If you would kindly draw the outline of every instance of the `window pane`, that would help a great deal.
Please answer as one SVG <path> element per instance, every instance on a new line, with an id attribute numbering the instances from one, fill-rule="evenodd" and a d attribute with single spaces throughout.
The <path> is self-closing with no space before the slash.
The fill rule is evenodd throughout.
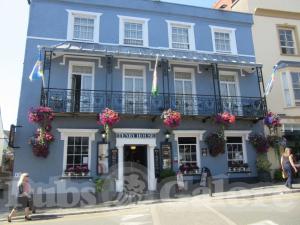
<path id="1" fill-rule="evenodd" d="M 137 23 L 125 22 L 124 25 L 124 44 L 135 45 L 143 45 L 143 24 Z"/>
<path id="2" fill-rule="evenodd" d="M 221 32 L 216 32 L 214 33 L 215 37 L 215 43 L 216 51 L 225 52 L 231 52 L 230 39 L 230 35 L 229 33 Z"/>
<path id="3" fill-rule="evenodd" d="M 185 49 L 189 49 L 189 28 L 183 27 L 179 27 L 173 26 L 172 29 L 172 47 L 174 48 Z"/>
<path id="4" fill-rule="evenodd" d="M 73 39 L 85 40 L 89 40 L 92 41 L 94 37 L 94 19 L 90 18 L 87 18 L 79 17 L 78 16 L 74 18 L 73 37 Z"/>
<path id="5" fill-rule="evenodd" d="M 74 145 L 74 137 L 68 137 L 68 145 Z"/>
<path id="6" fill-rule="evenodd" d="M 179 137 L 178 140 L 178 144 L 196 144 L 196 138 L 194 137 Z"/>
<path id="7" fill-rule="evenodd" d="M 280 29 L 279 32 L 279 36 L 280 40 L 281 50 L 283 54 L 295 54 L 295 46 L 293 38 L 293 32 L 295 32 L 291 29 Z"/>
<path id="8" fill-rule="evenodd" d="M 227 143 L 242 143 L 242 137 L 227 137 Z"/>

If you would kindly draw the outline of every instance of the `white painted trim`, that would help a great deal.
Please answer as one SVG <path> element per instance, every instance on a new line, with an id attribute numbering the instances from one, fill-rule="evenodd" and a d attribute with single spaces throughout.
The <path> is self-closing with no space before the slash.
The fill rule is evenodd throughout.
<path id="1" fill-rule="evenodd" d="M 141 63 L 148 64 L 148 70 L 150 71 L 154 71 L 154 66 L 152 69 L 151 65 L 151 61 L 144 60 L 140 60 L 126 59 L 117 59 L 117 66 L 116 64 L 115 69 L 120 69 L 121 67 L 121 62 L 125 62 L 124 63 L 128 62 L 137 63 Z"/>
<path id="2" fill-rule="evenodd" d="M 92 76 L 92 85 L 93 89 L 95 89 L 95 85 L 94 87 L 95 81 L 94 83 L 95 75 L 95 64 L 94 62 L 78 61 L 69 61 L 68 78 L 68 89 L 71 89 L 72 87 L 72 67 L 73 65 L 82 66 L 91 66 L 92 68 L 93 73 L 91 74 L 82 74 L 84 75 L 88 75 Z"/>
<path id="3" fill-rule="evenodd" d="M 203 141 L 203 136 L 206 131 L 207 130 L 176 130 L 172 131 L 174 134 L 175 140 L 177 140 L 179 136 L 180 137 L 192 137 L 194 136 L 198 138 L 200 140 L 198 141 Z"/>
<path id="4" fill-rule="evenodd" d="M 173 67 L 174 77 L 173 83 L 174 87 L 175 95 L 177 94 L 175 88 L 176 86 L 175 81 L 177 80 L 188 81 L 188 79 L 176 79 L 175 77 L 175 73 L 178 72 L 182 72 L 191 73 L 192 90 L 192 94 L 195 95 L 196 95 L 196 85 L 195 72 L 195 68 L 179 67 Z M 197 112 L 198 110 L 196 106 L 197 105 L 196 102 L 193 102 L 193 111 Z M 185 93 L 181 93 L 185 95 L 187 94 Z M 183 109 L 184 107 L 184 111 L 185 110 L 185 106 L 184 105 Z"/>
<path id="5" fill-rule="evenodd" d="M 236 90 L 237 96 L 241 96 L 240 93 L 240 82 L 239 75 L 237 71 L 232 71 L 222 70 L 222 68 L 220 68 L 219 73 L 219 75 L 226 76 L 234 76 L 235 80 L 235 82 L 223 81 L 219 80 L 220 84 L 223 82 L 224 83 L 229 83 L 234 84 L 232 83 L 236 84 Z"/>
<path id="6" fill-rule="evenodd" d="M 148 18 L 133 17 L 118 15 L 119 21 L 119 45 L 122 45 L 139 47 L 139 46 L 140 45 L 129 45 L 124 43 L 124 41 L 125 25 L 124 27 L 125 22 L 130 22 L 135 23 L 142 24 L 143 30 L 143 45 L 141 46 L 140 47 L 149 47 L 149 38 L 148 23 L 150 19 Z"/>
<path id="7" fill-rule="evenodd" d="M 118 175 L 119 179 L 117 180 L 116 181 L 116 189 L 119 193 L 123 191 L 124 181 L 124 145 L 131 145 L 135 144 L 143 145 L 147 145 L 147 160 L 148 190 L 153 191 L 157 190 L 156 189 L 156 182 L 154 167 L 154 148 L 155 148 L 157 144 L 156 142 L 156 138 L 137 139 L 138 138 L 116 138 L 116 146 L 118 149 L 119 158 L 118 169 Z M 134 129 L 136 128 L 130 129 L 116 128 L 112 131 L 117 134 L 120 133 L 147 133 L 156 134 L 161 130 L 157 129 Z"/>
<path id="8" fill-rule="evenodd" d="M 98 68 L 103 68 L 102 63 L 102 58 L 100 57 L 91 57 L 87 56 L 71 55 L 63 55 L 63 57 L 62 55 L 63 59 L 61 63 L 59 64 L 64 66 L 66 62 L 66 59 L 69 58 L 84 59 L 92 59 L 96 60 L 94 59 L 98 60 Z"/>
<path id="9" fill-rule="evenodd" d="M 215 32 L 218 31 L 224 33 L 229 33 L 230 39 L 230 46 L 231 50 L 231 54 L 236 55 L 238 54 L 237 47 L 236 36 L 235 31 L 236 33 L 236 29 L 234 28 L 225 27 L 215 26 L 209 25 L 209 26 L 211 29 L 212 40 L 213 46 L 213 52 L 216 53 L 223 53 L 221 52 L 216 50 L 215 39 Z M 224 52 L 225 53 L 230 54 L 230 53 Z"/>
<path id="10" fill-rule="evenodd" d="M 253 131 L 249 130 L 225 130 L 224 133 L 225 137 L 230 136 L 228 137 L 233 136 L 237 136 L 239 137 L 243 136 L 247 142 L 249 139 L 249 134 Z"/>
<path id="11" fill-rule="evenodd" d="M 71 129 L 57 128 L 58 132 L 60 132 L 61 136 L 61 140 L 64 141 L 63 158 L 63 167 L 62 176 L 64 176 L 64 170 L 66 169 L 67 155 L 68 138 L 69 136 L 80 137 L 89 137 L 89 148 L 88 153 L 89 161 L 88 166 L 90 171 L 91 169 L 91 162 L 92 156 L 91 158 L 92 150 L 92 142 L 95 141 L 95 133 L 96 133 L 100 130 L 96 129 Z"/>
<path id="12" fill-rule="evenodd" d="M 54 38 L 43 37 L 37 36 L 27 36 L 27 39 L 42 40 L 54 41 L 63 42 L 67 41 L 74 42 L 83 42 L 85 43 L 87 41 L 76 41 L 64 39 Z M 228 56 L 232 55 L 232 54 L 216 52 L 212 51 L 196 50 L 195 51 L 195 52 L 202 53 L 216 54 L 221 55 L 228 55 Z M 113 43 L 99 42 L 91 42 L 94 43 L 106 45 L 114 46 L 118 46 L 121 44 L 117 43 Z M 167 50 L 170 48 L 164 47 L 152 47 L 151 45 L 150 49 Z M 250 57 L 254 58 L 256 57 L 255 55 L 239 54 L 236 55 L 239 56 Z M 143 46 L 140 46 L 140 48 L 143 48 Z M 254 61 L 253 63 L 255 63 Z"/>
<path id="13" fill-rule="evenodd" d="M 164 20 L 167 22 L 168 28 L 168 35 L 169 45 L 169 49 L 183 50 L 192 51 L 196 51 L 195 36 L 194 28 L 195 24 L 196 23 L 191 23 L 178 21 Z M 184 28 L 188 28 L 189 32 L 188 31 L 189 44 L 190 48 L 188 49 L 181 49 L 173 48 L 172 43 L 172 26 L 182 27 Z"/>
<path id="14" fill-rule="evenodd" d="M 230 137 L 242 137 L 243 153 L 243 161 L 244 163 L 248 163 L 247 147 L 246 142 L 247 141 L 249 141 L 249 134 L 253 131 L 249 130 L 225 130 L 224 133 L 225 138 Z M 228 154 L 227 149 L 226 147 L 227 160 L 228 162 Z M 227 147 L 227 142 L 226 145 Z"/>
<path id="15" fill-rule="evenodd" d="M 81 11 L 66 9 L 66 10 L 68 13 L 68 17 L 67 36 L 67 40 L 74 40 L 73 36 L 74 22 L 74 17 L 76 16 L 88 18 L 93 18 L 94 20 L 94 27 L 93 42 L 99 42 L 100 34 L 100 17 L 102 14 L 103 13 L 98 13 L 85 11 Z M 75 40 L 78 41 L 88 41 L 88 42 L 93 40 Z"/>
<path id="16" fill-rule="evenodd" d="M 180 163 L 179 157 L 180 158 L 178 139 L 180 137 L 195 137 L 196 139 L 196 153 L 197 165 L 200 169 L 201 167 L 201 165 L 200 142 L 201 141 L 203 140 L 203 134 L 207 131 L 205 130 L 175 130 L 173 131 L 175 139 L 175 140 L 177 143 L 178 164 L 179 165 Z"/>
<path id="17" fill-rule="evenodd" d="M 148 129 L 132 128 L 115 128 L 114 127 L 113 132 L 117 134 L 120 133 L 145 133 L 156 134 L 161 130 L 159 129 Z"/>

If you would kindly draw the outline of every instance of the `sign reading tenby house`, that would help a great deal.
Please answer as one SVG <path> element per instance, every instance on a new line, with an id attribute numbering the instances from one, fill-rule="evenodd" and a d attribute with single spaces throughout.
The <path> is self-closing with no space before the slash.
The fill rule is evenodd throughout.
<path id="1" fill-rule="evenodd" d="M 156 138 L 156 134 L 150 133 L 117 133 L 116 136 L 116 138 L 137 138 L 135 139 L 144 138 L 142 139 Z"/>

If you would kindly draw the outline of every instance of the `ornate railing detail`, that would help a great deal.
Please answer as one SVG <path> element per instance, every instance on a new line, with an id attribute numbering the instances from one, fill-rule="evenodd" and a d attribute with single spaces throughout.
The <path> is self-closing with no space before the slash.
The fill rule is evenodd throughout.
<path id="1" fill-rule="evenodd" d="M 232 97 L 228 96 L 219 98 L 212 95 L 193 95 L 171 94 L 159 94 L 156 96 L 152 96 L 151 93 L 140 92 L 129 92 L 88 90 L 53 89 L 43 89 L 41 97 L 41 103 L 52 108 L 54 112 L 61 113 L 69 112 L 74 113 L 78 112 L 97 113 L 108 107 L 122 114 L 147 115 L 161 115 L 162 111 L 165 109 L 171 108 L 185 115 L 196 116 L 209 116 L 217 113 L 217 109 L 222 109 L 222 111 L 227 111 L 237 116 L 244 117 L 250 117 L 259 118 L 263 117 L 266 109 L 264 99 L 259 97 Z"/>

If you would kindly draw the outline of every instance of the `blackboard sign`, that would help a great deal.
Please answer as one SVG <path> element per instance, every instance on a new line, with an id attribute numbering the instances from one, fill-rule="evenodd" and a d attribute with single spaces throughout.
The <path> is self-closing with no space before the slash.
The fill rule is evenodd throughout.
<path id="1" fill-rule="evenodd" d="M 158 148 L 155 148 L 154 151 L 154 157 L 155 173 L 155 177 L 158 178 L 160 174 L 160 152 Z"/>
<path id="2" fill-rule="evenodd" d="M 112 150 L 111 148 L 110 164 L 111 170 L 112 168 L 111 175 L 116 178 L 117 178 L 118 170 L 117 172 L 118 156 L 118 150 L 117 148 L 113 148 Z"/>
<path id="3" fill-rule="evenodd" d="M 162 165 L 162 169 L 172 169 L 172 150 L 171 143 L 169 142 L 164 142 L 162 143 L 161 144 L 161 151 Z"/>

